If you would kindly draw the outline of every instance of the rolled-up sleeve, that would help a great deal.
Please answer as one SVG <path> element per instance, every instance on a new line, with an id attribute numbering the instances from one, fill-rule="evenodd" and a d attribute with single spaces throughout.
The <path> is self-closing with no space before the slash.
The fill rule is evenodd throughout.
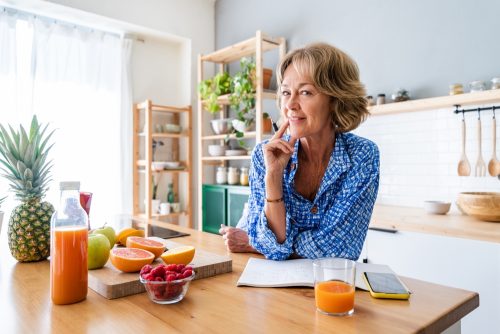
<path id="1" fill-rule="evenodd" d="M 268 226 L 267 218 L 264 211 L 265 199 L 265 168 L 262 149 L 262 144 L 258 144 L 253 153 L 249 176 L 249 180 L 251 191 L 249 199 L 248 232 L 250 243 L 256 250 L 263 254 L 266 258 L 276 260 L 283 260 L 288 259 L 293 252 L 293 242 L 298 231 L 291 224 L 289 215 L 286 216 L 286 238 L 284 242 L 280 244 L 277 240 L 275 234 Z"/>

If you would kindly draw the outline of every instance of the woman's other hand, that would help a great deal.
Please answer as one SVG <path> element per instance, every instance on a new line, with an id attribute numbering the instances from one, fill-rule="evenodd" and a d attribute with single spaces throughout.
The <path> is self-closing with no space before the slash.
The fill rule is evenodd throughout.
<path id="1" fill-rule="evenodd" d="M 229 251 L 234 253 L 245 252 L 251 252 L 258 253 L 249 243 L 249 239 L 248 235 L 244 230 L 237 228 L 221 225 L 219 232 L 222 236 L 224 240 L 226 246 Z"/>
<path id="2" fill-rule="evenodd" d="M 290 142 L 283 140 L 282 137 L 289 126 L 289 122 L 288 120 L 282 124 L 282 125 L 279 129 L 273 136 L 267 144 L 263 146 L 264 161 L 265 163 L 267 173 L 274 175 L 282 175 L 283 172 L 290 158 L 294 151 L 294 147 L 296 139 L 292 138 L 291 137 Z"/>

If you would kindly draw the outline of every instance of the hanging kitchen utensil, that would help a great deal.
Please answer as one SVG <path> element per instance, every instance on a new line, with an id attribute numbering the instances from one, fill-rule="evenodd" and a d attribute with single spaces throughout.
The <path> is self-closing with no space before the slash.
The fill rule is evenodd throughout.
<path id="1" fill-rule="evenodd" d="M 471 172 L 471 168 L 465 152 L 466 136 L 466 130 L 464 114 L 462 111 L 463 116 L 461 128 L 462 136 L 462 149 L 461 158 L 459 161 L 457 171 L 459 176 L 469 176 Z"/>
<path id="2" fill-rule="evenodd" d="M 482 148 L 481 123 L 480 114 L 480 110 L 478 107 L 478 123 L 477 121 L 478 127 L 477 126 L 478 132 L 478 156 L 477 161 L 475 167 L 475 176 L 484 177 L 486 174 L 486 165 L 482 156 Z"/>
<path id="3" fill-rule="evenodd" d="M 493 143 L 492 147 L 493 151 L 491 159 L 488 164 L 488 171 L 490 175 L 494 177 L 500 175 L 500 161 L 497 159 L 496 154 L 496 128 L 495 107 L 493 107 L 492 131 Z"/>

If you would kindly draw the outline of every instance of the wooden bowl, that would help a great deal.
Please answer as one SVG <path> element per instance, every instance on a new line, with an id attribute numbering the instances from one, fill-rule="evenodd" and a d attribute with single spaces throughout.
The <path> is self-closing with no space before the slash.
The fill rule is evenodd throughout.
<path id="1" fill-rule="evenodd" d="M 462 211 L 469 215 L 481 220 L 485 221 L 500 222 L 500 193 L 490 192 L 463 192 L 458 194 L 457 204 Z"/>

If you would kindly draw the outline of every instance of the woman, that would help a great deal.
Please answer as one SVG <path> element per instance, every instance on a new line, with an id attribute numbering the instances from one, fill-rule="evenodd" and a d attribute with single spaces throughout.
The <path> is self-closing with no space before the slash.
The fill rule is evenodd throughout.
<path id="1" fill-rule="evenodd" d="M 379 177 L 379 154 L 376 146 L 373 142 L 347 132 L 356 128 L 368 115 L 364 88 L 359 79 L 359 72 L 356 64 L 348 55 L 333 46 L 319 43 L 289 53 L 277 67 L 279 104 L 284 122 L 271 139 L 256 146 L 254 150 L 250 172 L 250 184 L 249 211 L 246 221 L 246 230 L 224 227 L 220 230 L 230 251 L 257 251 L 274 260 L 284 260 L 292 257 L 314 258 L 335 256 L 357 260 L 361 251 L 377 194 Z"/>

